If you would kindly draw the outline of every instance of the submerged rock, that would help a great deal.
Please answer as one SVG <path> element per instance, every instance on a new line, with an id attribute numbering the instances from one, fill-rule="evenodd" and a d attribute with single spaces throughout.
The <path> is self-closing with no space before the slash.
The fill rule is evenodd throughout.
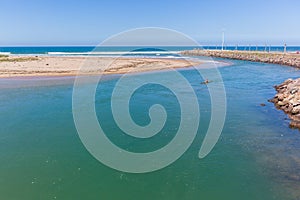
<path id="1" fill-rule="evenodd" d="M 278 93 L 274 96 L 274 98 L 269 100 L 269 101 L 274 103 L 277 108 L 282 110 L 288 115 L 291 120 L 290 125 L 291 128 L 296 128 L 300 129 L 300 78 L 293 80 L 292 79 L 288 79 L 282 83 L 278 85 L 274 86 L 274 87 Z"/>

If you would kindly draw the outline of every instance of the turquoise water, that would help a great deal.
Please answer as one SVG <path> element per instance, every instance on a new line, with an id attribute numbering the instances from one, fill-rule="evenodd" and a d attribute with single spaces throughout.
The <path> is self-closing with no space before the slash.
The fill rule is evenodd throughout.
<path id="1" fill-rule="evenodd" d="M 285 115 L 280 111 L 276 110 L 272 104 L 267 102 L 275 93 L 272 86 L 290 78 L 299 77 L 300 72 L 293 68 L 275 65 L 237 61 L 232 61 L 235 65 L 220 68 L 227 94 L 227 117 L 221 137 L 212 152 L 203 159 L 198 159 L 198 152 L 210 120 L 210 99 L 206 86 L 199 84 L 203 80 L 196 70 L 186 69 L 180 71 L 189 81 L 196 93 L 200 104 L 201 116 L 200 126 L 194 142 L 185 154 L 170 166 L 155 172 L 143 174 L 130 174 L 117 171 L 102 164 L 90 155 L 81 142 L 74 125 L 72 113 L 72 78 L 8 79 L 0 79 L 0 189 L 1 199 L 129 199 L 189 199 L 252 199 L 300 199 L 300 156 L 298 152 L 300 146 L 299 131 L 290 129 Z M 136 123 L 143 125 L 149 123 L 148 110 L 150 105 L 159 103 L 165 106 L 168 113 L 168 119 L 164 131 L 149 140 L 141 141 L 129 137 L 122 133 L 113 120 L 110 110 L 110 96 L 118 75 L 106 77 L 97 90 L 95 101 L 97 115 L 109 138 L 121 147 L 134 152 L 145 152 L 160 148 L 173 138 L 180 119 L 176 98 L 171 92 L 158 85 L 148 85 L 136 91 L 130 104 L 131 114 Z M 153 76 L 159 77 L 168 72 L 154 72 Z M 261 107 L 260 103 L 265 103 L 266 107 Z M 147 74 L 139 74 L 133 76 L 144 76 Z"/>

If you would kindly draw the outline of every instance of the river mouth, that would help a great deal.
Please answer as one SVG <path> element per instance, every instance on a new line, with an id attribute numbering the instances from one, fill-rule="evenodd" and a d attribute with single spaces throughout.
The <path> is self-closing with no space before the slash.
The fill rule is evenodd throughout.
<path id="1" fill-rule="evenodd" d="M 205 85 L 200 84 L 204 79 L 194 70 L 179 70 L 192 85 L 199 100 L 201 116 L 199 129 L 196 138 L 186 153 L 173 164 L 161 170 L 152 173 L 142 174 L 132 174 L 120 172 L 109 168 L 96 160 L 90 155 L 81 143 L 74 125 L 72 113 L 72 79 L 57 85 L 30 86 L 21 88 L 0 88 L 0 120 L 1 124 L 0 167 L 0 192 L 3 198 L 33 199 L 38 198 L 48 199 L 59 198 L 63 199 L 78 198 L 92 199 L 97 197 L 105 199 L 132 199 L 138 197 L 142 199 L 200 199 L 258 199 L 298 199 L 300 195 L 299 191 L 300 175 L 300 156 L 298 152 L 300 145 L 299 130 L 289 129 L 287 117 L 283 112 L 278 110 L 267 100 L 273 97 L 276 92 L 272 86 L 282 82 L 286 79 L 299 77 L 300 72 L 293 68 L 284 66 L 240 61 L 231 61 L 234 66 L 219 68 L 226 89 L 227 105 L 227 112 L 225 124 L 221 137 L 212 152 L 203 159 L 198 159 L 198 152 L 210 120 L 210 97 Z M 158 137 L 140 144 L 137 140 L 125 137 L 115 125 L 109 111 L 110 95 L 118 76 L 104 80 L 103 85 L 98 88 L 95 103 L 98 119 L 106 119 L 103 124 L 111 139 L 125 149 L 138 152 L 143 152 L 159 148 L 168 143 L 174 137 L 173 132 L 178 126 L 180 115 L 178 111 L 178 103 L 172 94 L 157 85 L 150 85 L 136 93 L 132 103 L 133 118 L 140 124 L 146 124 L 148 120 L 147 109 L 151 103 L 159 103 L 166 105 L 170 118 L 166 128 Z M 169 72 L 156 72 L 156 76 Z M 11 85 L 13 80 L 1 80 L 8 81 Z M 23 80 L 15 80 L 20 84 Z M 19 193 L 14 192 L 17 187 Z M 267 105 L 262 107 L 262 103 Z"/>

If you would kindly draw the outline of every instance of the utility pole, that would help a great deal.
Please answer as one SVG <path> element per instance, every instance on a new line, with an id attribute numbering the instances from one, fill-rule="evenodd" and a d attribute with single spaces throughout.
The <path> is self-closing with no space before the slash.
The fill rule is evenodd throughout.
<path id="1" fill-rule="evenodd" d="M 224 50 L 225 36 L 225 31 L 223 29 L 222 34 L 222 52 Z"/>
<path id="2" fill-rule="evenodd" d="M 267 44 L 265 44 L 265 48 L 264 50 L 266 53 L 267 49 Z"/>
<path id="3" fill-rule="evenodd" d="M 287 44 L 285 42 L 284 47 L 284 53 L 286 53 L 287 49 Z"/>

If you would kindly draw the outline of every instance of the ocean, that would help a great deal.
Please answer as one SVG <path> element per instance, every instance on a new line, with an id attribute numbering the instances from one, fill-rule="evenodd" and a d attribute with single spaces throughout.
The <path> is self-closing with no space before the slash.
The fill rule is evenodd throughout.
<path id="1" fill-rule="evenodd" d="M 141 55 L 138 51 L 149 52 L 145 55 L 150 55 L 154 54 L 155 55 L 163 52 L 168 53 L 165 51 L 176 52 L 186 50 L 191 50 L 195 48 L 199 48 L 200 47 L 185 46 L 177 47 L 178 46 L 158 47 L 143 48 L 137 47 L 130 47 L 122 46 L 124 47 L 111 46 L 107 47 L 103 46 L 57 46 L 23 47 L 0 47 L 0 53 L 15 54 L 40 54 L 45 55 L 43 54 L 50 55 L 89 55 L 90 52 L 93 52 L 94 55 L 100 55 L 104 56 L 124 54 L 131 52 L 131 55 Z M 284 46 L 255 46 L 224 46 L 224 50 L 243 50 L 247 51 L 249 50 L 254 51 L 258 50 L 259 51 L 273 51 L 284 52 Z M 295 52 L 300 51 L 300 46 L 287 46 L 287 52 Z M 221 46 L 203 46 L 200 48 L 206 49 L 221 49 Z M 136 54 L 133 53 L 136 52 Z"/>
<path id="2" fill-rule="evenodd" d="M 204 80 L 197 70 L 190 68 L 177 70 L 189 83 L 196 95 L 200 110 L 200 121 L 196 137 L 186 152 L 177 160 L 169 166 L 154 172 L 137 174 L 118 171 L 103 164 L 94 158 L 83 145 L 77 132 L 73 118 L 72 99 L 74 79 L 69 77 L 43 78 L 0 78 L 0 189 L 1 199 L 106 199 L 110 200 L 153 199 L 187 200 L 200 199 L 242 199 L 246 200 L 261 199 L 266 200 L 277 199 L 300 199 L 300 157 L 299 153 L 300 145 L 299 131 L 288 127 L 289 121 L 284 113 L 276 109 L 273 104 L 266 101 L 276 95 L 273 85 L 278 84 L 289 78 L 299 78 L 300 71 L 292 67 L 235 60 L 224 60 L 233 64 L 219 69 L 226 92 L 227 107 L 225 124 L 219 141 L 210 153 L 204 159 L 199 159 L 198 152 L 209 125 L 211 114 L 211 100 L 207 86 L 200 83 Z M 168 89 L 156 84 L 148 84 L 138 89 L 133 95 L 129 105 L 132 118 L 138 125 L 147 125 L 150 121 L 148 113 L 151 105 L 160 104 L 166 109 L 167 119 L 163 130 L 152 138 L 145 140 L 127 136 L 117 125 L 111 113 L 111 99 L 113 91 L 121 75 L 108 75 L 101 81 L 96 89 L 95 100 L 96 115 L 108 138 L 122 149 L 134 152 L 148 152 L 161 148 L 172 140 L 180 124 L 180 106 L 176 96 Z M 90 52 L 92 47 L 8 47 L 0 49 L 15 54 L 45 54 L 49 52 Z M 181 84 L 169 78 L 169 70 L 159 72 L 133 74 L 128 80 L 143 79 L 152 76 L 158 79 L 163 79 L 182 89 L 179 94 L 184 96 L 186 92 Z M 103 51 L 116 52 L 105 47 Z M 154 52 L 157 57 L 157 49 L 147 49 Z M 182 48 L 174 48 L 168 50 L 177 51 Z M 119 51 L 131 50 L 121 47 Z M 150 56 L 146 53 L 136 56 Z"/>

